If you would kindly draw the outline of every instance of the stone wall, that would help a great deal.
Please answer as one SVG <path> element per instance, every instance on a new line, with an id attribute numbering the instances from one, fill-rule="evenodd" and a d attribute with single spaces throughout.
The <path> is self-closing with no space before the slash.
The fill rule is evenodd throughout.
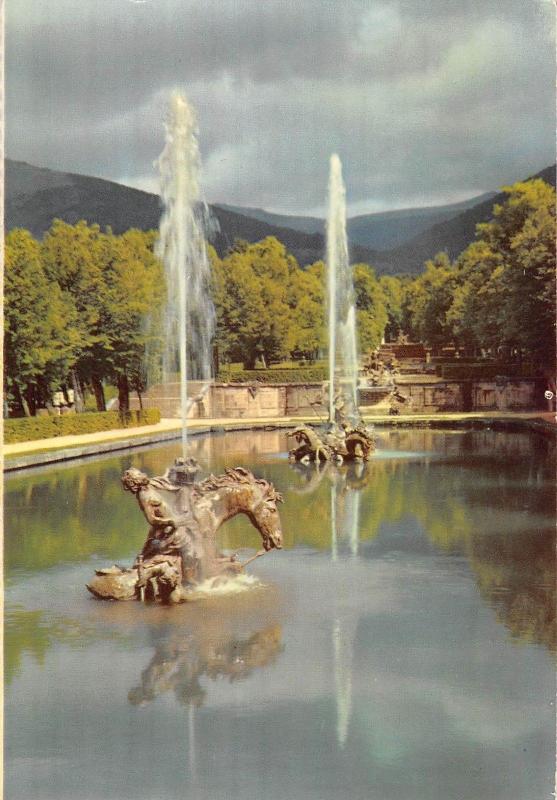
<path id="1" fill-rule="evenodd" d="M 189 414 L 189 418 L 235 418 L 260 419 L 281 417 L 314 416 L 325 418 L 327 414 L 327 393 L 324 384 L 289 384 L 256 386 L 244 384 L 215 384 L 193 401 Z M 399 406 L 400 413 L 432 413 L 448 411 L 530 410 L 539 407 L 540 384 L 536 379 L 506 379 L 502 381 L 441 381 L 413 380 L 398 384 L 398 391 L 410 401 Z M 156 387 L 143 398 L 143 407 L 158 407 L 165 418 L 178 417 L 180 413 L 179 384 L 170 384 L 163 388 Z M 389 390 L 378 387 L 371 387 L 360 390 L 361 407 L 368 413 L 387 414 L 390 406 Z M 138 408 L 137 398 L 131 397 L 131 408 Z"/>

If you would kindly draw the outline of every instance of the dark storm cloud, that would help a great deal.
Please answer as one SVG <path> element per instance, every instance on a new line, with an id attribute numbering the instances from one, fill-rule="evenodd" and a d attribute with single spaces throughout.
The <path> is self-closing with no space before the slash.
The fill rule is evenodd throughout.
<path id="1" fill-rule="evenodd" d="M 198 111 L 207 195 L 212 199 L 300 212 L 320 206 L 325 192 L 328 155 L 336 149 L 343 159 L 350 203 L 354 211 L 457 199 L 527 175 L 551 162 L 554 148 L 554 94 L 553 19 L 550 0 L 383 0 L 265 0 L 189 0 L 81 0 L 58 0 L 37 4 L 35 0 L 7 0 L 7 155 L 52 167 L 99 175 L 149 188 L 156 186 L 152 163 L 162 148 L 162 118 L 169 89 L 182 86 Z"/>

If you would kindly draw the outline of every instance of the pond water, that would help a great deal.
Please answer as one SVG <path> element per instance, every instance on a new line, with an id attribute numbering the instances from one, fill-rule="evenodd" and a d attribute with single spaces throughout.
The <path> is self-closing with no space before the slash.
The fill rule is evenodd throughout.
<path id="1" fill-rule="evenodd" d="M 378 452 L 365 470 L 331 469 L 319 475 L 287 464 L 287 439 L 283 432 L 242 433 L 192 439 L 193 453 L 209 472 L 243 464 L 274 483 L 286 501 L 280 508 L 286 549 L 262 557 L 246 568 L 264 584 L 242 594 L 169 608 L 95 601 L 84 588 L 95 567 L 131 562 L 144 540 L 146 525 L 132 496 L 121 491 L 120 474 L 132 465 L 160 475 L 178 454 L 179 444 L 131 452 L 117 457 L 9 475 L 5 487 L 5 795 L 8 800 L 66 798 L 73 800 L 221 800 L 238 797 L 247 800 L 544 800 L 553 792 L 555 751 L 554 678 L 555 631 L 554 444 L 539 435 L 426 430 L 380 432 Z M 246 518 L 234 519 L 222 529 L 222 545 L 248 556 L 260 542 Z"/>

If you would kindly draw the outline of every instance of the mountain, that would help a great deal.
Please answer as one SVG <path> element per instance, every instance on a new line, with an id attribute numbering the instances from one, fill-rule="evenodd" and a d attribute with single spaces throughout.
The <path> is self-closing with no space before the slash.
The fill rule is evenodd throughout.
<path id="1" fill-rule="evenodd" d="M 457 203 L 447 205 L 417 208 L 401 209 L 352 217 L 348 220 L 347 229 L 349 239 L 355 243 L 378 250 L 390 250 L 403 244 L 435 224 L 444 220 L 452 218 L 461 212 L 493 197 L 496 192 L 491 192 Z"/>
<path id="2" fill-rule="evenodd" d="M 158 196 L 103 179 L 39 168 L 22 162 L 5 159 L 5 228 L 25 227 L 40 239 L 56 217 L 73 224 L 82 219 L 120 233 L 131 227 L 147 230 L 158 227 L 161 210 Z M 474 239 L 476 224 L 491 219 L 493 205 L 504 201 L 507 195 L 490 193 L 458 204 L 420 209 L 406 209 L 354 217 L 348 223 L 352 263 L 363 262 L 372 265 L 378 274 L 417 274 L 422 271 L 424 262 L 440 251 L 446 251 L 453 259 Z M 212 242 L 221 257 L 239 238 L 254 243 L 268 236 L 276 236 L 304 267 L 322 258 L 325 252 L 323 221 L 317 218 L 271 214 L 261 209 L 241 208 L 219 204 L 210 207 L 219 229 L 212 237 Z M 551 166 L 531 177 L 541 177 L 555 187 L 555 166 Z M 386 242 L 395 243 L 395 247 L 384 247 Z"/>
<path id="3" fill-rule="evenodd" d="M 50 226 L 54 218 L 59 218 L 73 225 L 83 218 L 91 223 L 97 223 L 102 227 L 111 226 L 114 233 L 121 233 L 131 227 L 147 230 L 158 226 L 160 214 L 160 205 L 158 196 L 102 179 L 35 167 L 26 163 L 5 159 L 5 227 L 7 231 L 15 227 L 26 227 L 36 238 L 41 238 Z"/>
<path id="4" fill-rule="evenodd" d="M 40 239 L 51 225 L 53 219 L 59 218 L 71 224 L 83 219 L 104 227 L 110 226 L 115 234 L 119 234 L 131 227 L 147 230 L 158 227 L 161 211 L 159 196 L 103 179 L 41 168 L 22 162 L 5 159 L 5 231 L 18 227 L 25 227 Z M 212 242 L 221 257 L 237 238 L 254 243 L 270 235 L 278 238 L 303 267 L 324 257 L 325 245 L 324 236 L 320 233 L 310 233 L 270 224 L 232 211 L 221 206 L 212 206 L 211 211 L 219 229 L 212 237 Z M 373 263 L 375 254 L 367 248 L 357 246 L 351 249 L 354 260 Z"/>
<path id="5" fill-rule="evenodd" d="M 347 231 L 350 243 L 376 250 L 389 250 L 405 243 L 434 224 L 453 217 L 461 212 L 493 197 L 496 192 L 492 192 L 457 203 L 443 206 L 401 209 L 385 212 L 371 213 L 348 218 Z M 325 220 L 317 217 L 281 215 L 272 213 L 260 208 L 241 207 L 219 204 L 219 207 L 269 224 L 309 233 L 324 233 Z"/>
<path id="6" fill-rule="evenodd" d="M 290 229 L 312 234 L 315 233 L 324 233 L 325 222 L 322 218 L 307 216 L 297 216 L 276 214 L 260 208 L 244 207 L 218 203 L 217 207 L 276 226 Z"/>
<path id="7" fill-rule="evenodd" d="M 456 258 L 475 238 L 476 224 L 492 220 L 493 205 L 503 203 L 507 198 L 506 193 L 500 192 L 455 216 L 432 226 L 398 248 L 376 254 L 374 265 L 378 273 L 401 274 L 417 274 L 421 272 L 425 261 L 441 251 L 446 251 L 451 259 Z M 542 170 L 528 179 L 541 178 L 555 188 L 556 182 L 555 164 Z"/>

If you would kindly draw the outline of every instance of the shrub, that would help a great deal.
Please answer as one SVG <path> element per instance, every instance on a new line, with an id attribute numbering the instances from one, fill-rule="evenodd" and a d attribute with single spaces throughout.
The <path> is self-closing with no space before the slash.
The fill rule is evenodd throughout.
<path id="1" fill-rule="evenodd" d="M 267 384 L 302 383 L 320 383 L 328 379 L 328 371 L 326 367 L 322 366 L 312 366 L 314 367 L 294 368 L 277 368 L 267 369 L 241 370 L 235 371 L 221 370 L 217 377 L 217 382 L 230 383 L 253 383 L 255 382 Z"/>
<path id="2" fill-rule="evenodd" d="M 160 411 L 156 409 L 147 409 L 140 411 L 132 411 L 123 416 L 117 411 L 50 416 L 30 417 L 4 420 L 4 443 L 9 444 L 46 438 L 93 433 L 129 427 L 157 424 L 160 420 Z"/>
<path id="3" fill-rule="evenodd" d="M 505 376 L 511 378 L 521 378 L 536 377 L 536 371 L 531 364 L 525 363 L 521 365 L 516 363 L 493 363 L 482 364 L 460 363 L 454 363 L 450 364 L 436 365 L 436 373 L 446 380 L 493 380 L 499 376 Z"/>

